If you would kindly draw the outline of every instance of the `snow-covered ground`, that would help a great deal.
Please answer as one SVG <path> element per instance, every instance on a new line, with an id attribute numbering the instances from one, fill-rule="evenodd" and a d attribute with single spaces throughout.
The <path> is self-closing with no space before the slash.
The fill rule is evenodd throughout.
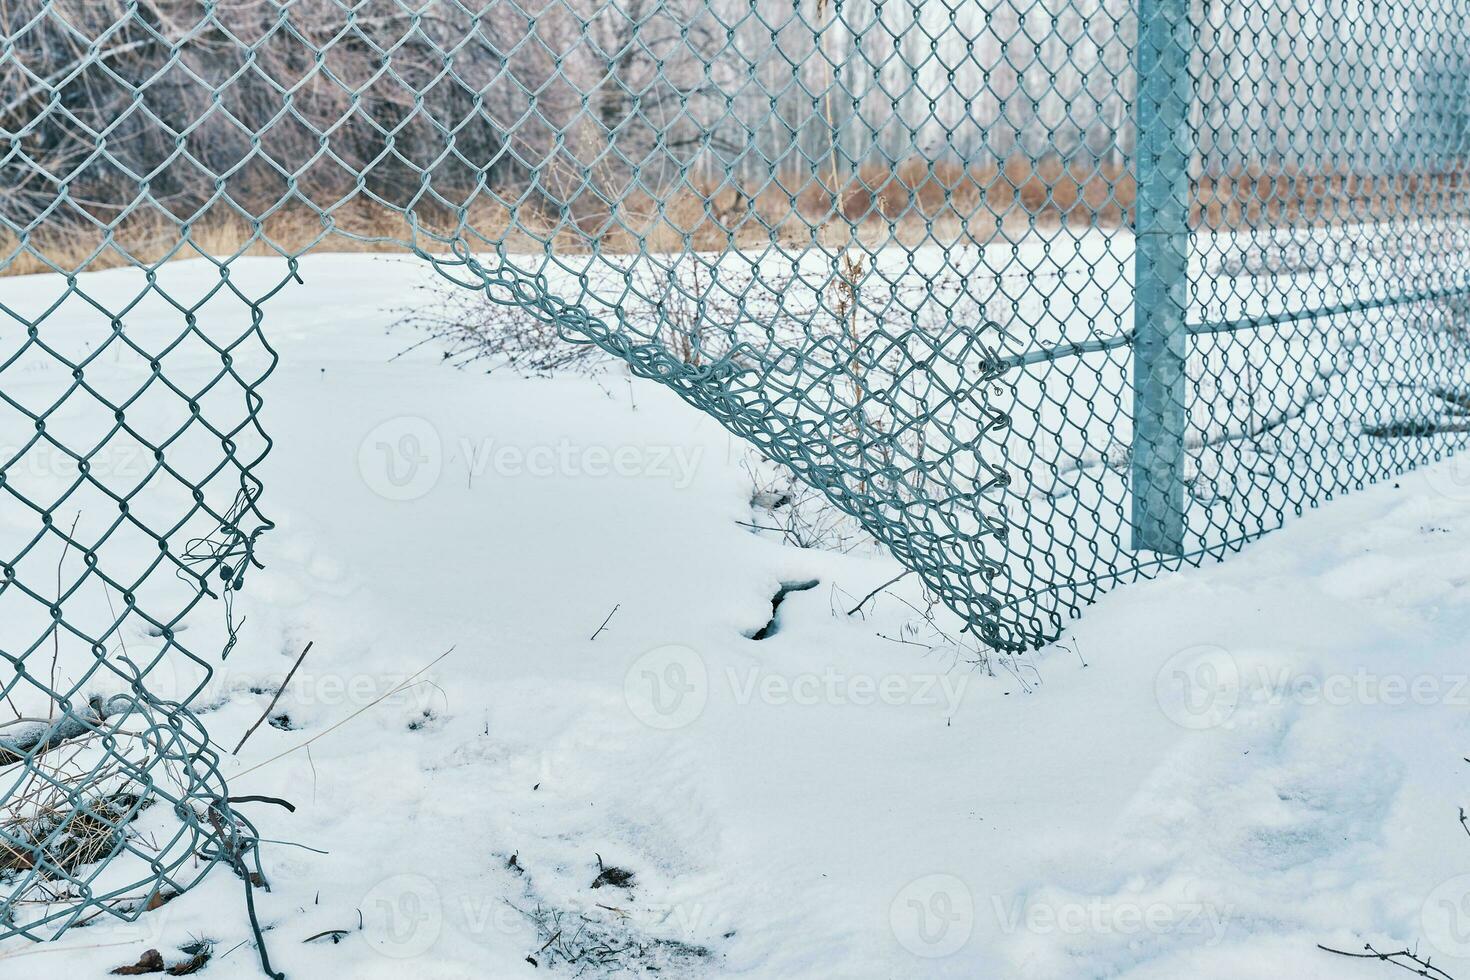
<path id="1" fill-rule="evenodd" d="M 1315 946 L 1414 945 L 1453 974 L 1470 975 L 1470 848 L 1457 809 L 1470 799 L 1470 469 L 1446 463 L 1316 510 L 1225 563 L 1119 589 L 1090 610 L 1059 646 L 978 669 L 923 624 L 912 576 L 847 612 L 902 569 L 881 553 L 798 550 L 756 531 L 747 449 L 667 391 L 617 374 L 533 380 L 450 369 L 431 346 L 394 357 L 418 338 L 385 329 L 433 273 L 407 260 L 322 255 L 303 262 L 304 281 L 269 302 L 266 326 L 282 362 L 263 390 L 270 436 L 262 509 L 277 522 L 235 607 L 242 639 L 197 705 L 224 755 L 231 793 L 286 797 L 298 810 L 242 804 L 261 831 L 268 891 L 256 894 L 273 964 L 295 978 L 618 976 L 808 978 L 1327 978 L 1393 975 L 1393 967 L 1332 957 Z M 155 947 L 173 964 L 192 940 L 216 943 L 204 977 L 258 977 L 238 880 L 219 868 L 199 887 L 128 926 L 97 922 L 50 945 L 0 947 L 0 977 L 101 976 Z M 273 713 L 236 758 L 229 754 L 308 641 L 315 644 Z M 203 604 L 194 636 L 207 638 L 219 608 Z M 763 639 L 781 585 L 814 582 L 787 595 Z"/>

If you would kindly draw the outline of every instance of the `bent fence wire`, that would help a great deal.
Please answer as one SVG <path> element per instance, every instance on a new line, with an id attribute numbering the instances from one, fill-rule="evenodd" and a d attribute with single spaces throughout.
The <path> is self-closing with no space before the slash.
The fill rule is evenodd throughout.
<path id="1" fill-rule="evenodd" d="M 190 708 L 239 627 L 229 608 L 270 525 L 254 471 L 271 445 L 257 414 L 272 367 L 266 301 L 299 281 L 298 258 L 313 246 L 411 250 L 496 306 L 575 343 L 593 343 L 664 384 L 809 482 L 860 522 L 996 649 L 1043 644 L 1111 584 L 1224 553 L 1333 495 L 1452 452 L 1470 429 L 1470 204 L 1464 172 L 1470 134 L 1470 0 L 1195 0 L 90 0 L 17 0 L 2 9 L 0 204 L 6 271 L 40 275 L 5 293 L 0 346 L 0 647 L 10 666 L 0 740 L 0 930 L 43 940 L 103 912 L 130 919 L 222 861 L 251 883 L 256 838 L 230 802 L 215 747 Z"/>

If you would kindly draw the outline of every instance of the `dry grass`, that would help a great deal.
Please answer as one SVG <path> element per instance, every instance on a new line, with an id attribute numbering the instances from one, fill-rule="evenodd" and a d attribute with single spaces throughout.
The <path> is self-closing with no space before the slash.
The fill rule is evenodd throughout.
<path id="1" fill-rule="evenodd" d="M 1291 166 L 1272 171 L 1252 168 L 1201 178 L 1190 216 L 1195 225 L 1215 230 L 1284 225 L 1317 226 L 1440 217 L 1449 214 L 1465 214 L 1467 209 L 1465 172 L 1461 166 L 1434 173 L 1368 174 L 1338 172 L 1310 173 Z"/>
<path id="2" fill-rule="evenodd" d="M 523 203 L 513 207 L 483 194 L 469 205 L 463 227 L 472 249 L 502 243 L 512 250 L 583 254 L 595 248 L 613 254 L 750 248 L 778 242 L 786 246 L 899 243 L 1014 241 L 1037 228 L 1125 226 L 1131 222 L 1136 182 L 1121 162 L 1065 162 L 1055 156 L 1037 161 L 1015 157 L 1000 165 L 972 166 L 910 157 L 892 168 L 870 164 L 837 180 L 830 172 L 769 181 L 759 187 L 689 178 L 656 196 L 645 189 L 598 174 L 582 174 L 560 181 L 574 189 L 564 205 Z M 183 257 L 298 254 L 309 247 L 338 252 L 398 252 L 409 239 L 429 251 L 443 251 L 461 224 L 449 209 L 417 211 L 415 228 L 400 210 L 359 197 L 322 216 L 318 205 L 301 202 L 275 210 L 258 225 L 222 204 L 189 222 L 185 236 L 180 223 L 158 208 L 141 209 L 104 227 L 75 212 L 25 239 L 0 235 L 0 257 L 6 275 L 105 268 Z M 1343 224 L 1465 212 L 1466 183 L 1460 172 L 1380 175 L 1248 169 L 1198 179 L 1190 216 L 1194 226 L 1212 229 Z"/>
<path id="3" fill-rule="evenodd" d="M 121 848 L 132 819 L 151 802 L 147 790 L 133 775 L 147 765 L 145 741 L 131 732 L 113 732 L 114 752 L 103 747 L 95 733 L 37 753 L 31 762 L 13 762 L 4 767 L 3 776 L 15 781 L 0 810 L 0 880 L 9 880 L 35 868 L 39 874 L 22 900 L 44 903 L 56 900 L 69 889 L 65 878 L 85 866 L 108 859 Z M 46 882 L 58 881 L 54 891 Z"/>

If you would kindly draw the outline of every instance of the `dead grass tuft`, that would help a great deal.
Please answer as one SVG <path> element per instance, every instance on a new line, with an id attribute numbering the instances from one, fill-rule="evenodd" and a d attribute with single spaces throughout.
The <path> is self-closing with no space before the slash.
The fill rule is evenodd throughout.
<path id="1" fill-rule="evenodd" d="M 22 237 L 0 234 L 0 259 L 8 276 L 51 271 L 70 272 L 186 258 L 297 254 L 311 247 L 333 252 L 397 252 L 410 239 L 428 251 L 445 251 L 457 234 L 476 250 L 502 245 L 510 251 L 584 254 L 595 249 L 611 254 L 746 249 L 776 242 L 788 247 L 896 242 L 981 243 L 1019 238 L 1039 227 L 1124 227 L 1132 221 L 1136 182 L 1122 161 L 1066 161 L 1054 156 L 1033 160 L 1017 156 L 998 164 L 967 166 L 957 161 L 910 157 L 889 167 L 870 163 L 844 176 L 819 168 L 813 174 L 769 180 L 758 187 L 689 176 L 655 195 L 639 184 L 590 173 L 565 177 L 569 198 L 557 205 L 509 191 L 474 198 L 463 219 L 445 207 L 426 207 L 409 220 L 402 211 L 362 197 L 330 208 L 325 218 L 317 205 L 297 200 L 257 223 L 222 205 L 183 224 L 159 208 L 144 208 L 104 226 L 77 214 Z M 1245 168 L 1196 180 L 1190 221 L 1210 230 L 1371 222 L 1464 211 L 1465 176 L 1457 170 L 1399 174 L 1308 172 L 1289 166 L 1275 169 Z"/>

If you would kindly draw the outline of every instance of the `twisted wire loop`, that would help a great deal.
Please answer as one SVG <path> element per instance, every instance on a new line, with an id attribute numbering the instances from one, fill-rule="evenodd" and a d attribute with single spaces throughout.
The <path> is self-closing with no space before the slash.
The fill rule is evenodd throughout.
<path id="1" fill-rule="evenodd" d="M 255 471 L 269 449 L 259 390 L 277 363 L 263 328 L 265 303 L 301 278 L 300 258 L 313 247 L 412 252 L 481 297 L 492 321 L 524 323 L 603 350 L 671 389 L 821 492 L 917 574 L 989 647 L 1014 652 L 1045 643 L 1111 585 L 1232 551 L 1307 507 L 1462 448 L 1469 428 L 1466 162 L 1470 0 L 904 0 L 17 0 L 0 11 L 0 254 L 11 279 L 0 280 L 0 648 L 14 672 L 2 691 L 17 720 L 0 730 L 0 930 L 44 939 L 102 912 L 129 918 L 221 862 L 245 877 L 254 834 L 230 806 L 217 755 L 195 713 L 211 703 L 214 668 L 237 641 L 232 602 L 269 527 Z"/>

